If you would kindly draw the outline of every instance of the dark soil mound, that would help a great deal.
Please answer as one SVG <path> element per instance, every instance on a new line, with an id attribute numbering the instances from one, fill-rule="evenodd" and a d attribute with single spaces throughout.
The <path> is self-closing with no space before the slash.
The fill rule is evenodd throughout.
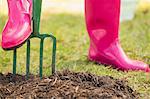
<path id="1" fill-rule="evenodd" d="M 76 73 L 68 71 L 63 71 L 65 72 L 59 72 L 54 75 L 49 77 L 50 78 L 43 78 L 41 81 L 38 77 L 32 76 L 31 75 L 29 80 L 25 80 L 25 76 L 18 75 L 16 76 L 11 75 L 13 74 L 8 74 L 6 75 L 0 74 L 0 98 L 29 98 L 33 98 L 37 99 L 40 98 L 45 99 L 49 98 L 54 99 L 136 99 L 138 98 L 138 94 L 134 91 L 128 86 L 127 86 L 125 81 L 118 80 L 108 76 L 97 76 L 87 73 Z"/>

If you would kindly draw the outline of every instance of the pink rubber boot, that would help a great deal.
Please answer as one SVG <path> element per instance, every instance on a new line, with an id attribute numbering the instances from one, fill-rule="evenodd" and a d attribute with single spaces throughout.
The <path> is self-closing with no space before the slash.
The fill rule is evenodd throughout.
<path id="1" fill-rule="evenodd" d="M 31 34 L 31 20 L 32 0 L 7 0 L 9 9 L 9 18 L 7 23 L 2 33 L 2 44 L 1 44 L 3 49 L 11 49 L 21 46 L 27 39 Z"/>
<path id="2" fill-rule="evenodd" d="M 111 65 L 116 68 L 122 70 L 140 70 L 144 71 L 149 72 L 150 70 L 148 65 L 142 62 L 134 60 L 129 59 L 125 54 L 121 47 L 119 43 L 119 32 L 118 34 L 119 29 L 120 7 L 120 0 L 85 0 L 85 13 L 87 29 L 89 34 L 90 40 L 90 45 L 89 56 L 88 56 L 90 60 L 95 61 L 102 64 Z"/>

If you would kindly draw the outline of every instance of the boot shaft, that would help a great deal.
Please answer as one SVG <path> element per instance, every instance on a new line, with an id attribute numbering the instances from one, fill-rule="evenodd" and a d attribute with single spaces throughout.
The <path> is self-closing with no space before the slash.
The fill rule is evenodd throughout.
<path id="1" fill-rule="evenodd" d="M 30 12 L 30 6 L 31 6 L 29 2 L 30 1 L 24 0 L 7 0 L 8 4 L 9 12 L 9 18 L 13 20 L 14 19 L 18 19 L 23 15 L 21 14 L 25 13 L 29 14 Z"/>
<path id="2" fill-rule="evenodd" d="M 92 29 L 103 28 L 107 30 L 114 30 L 116 33 L 118 30 L 119 23 L 120 13 L 120 0 L 85 0 L 85 12 L 87 24 L 88 27 Z"/>
<path id="3" fill-rule="evenodd" d="M 107 48 L 113 41 L 118 40 L 118 38 L 119 32 L 118 34 L 119 28 L 120 10 L 120 0 L 85 0 L 85 13 L 87 29 L 90 37 L 91 42 L 95 44 L 96 46 L 99 45 L 104 46 L 102 47 Z"/>

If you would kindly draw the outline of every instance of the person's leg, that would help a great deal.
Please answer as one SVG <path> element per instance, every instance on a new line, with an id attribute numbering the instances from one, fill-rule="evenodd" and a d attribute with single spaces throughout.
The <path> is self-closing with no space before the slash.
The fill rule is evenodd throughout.
<path id="1" fill-rule="evenodd" d="M 9 16 L 8 14 L 9 18 L 8 21 L 2 33 L 2 48 L 5 49 L 12 49 L 19 46 L 26 41 L 26 39 L 30 36 L 31 32 L 31 18 L 32 0 L 7 0 L 8 4 L 9 12 Z"/>
<path id="2" fill-rule="evenodd" d="M 87 30 L 89 34 L 90 39 L 90 43 L 89 56 L 88 56 L 90 60 L 95 61 L 99 63 L 110 65 L 121 70 L 140 70 L 147 71 L 149 70 L 149 66 L 146 64 L 142 62 L 134 60 L 129 59 L 125 54 L 121 47 L 119 43 L 119 33 L 120 7 L 120 0 L 85 0 L 85 14 Z"/>

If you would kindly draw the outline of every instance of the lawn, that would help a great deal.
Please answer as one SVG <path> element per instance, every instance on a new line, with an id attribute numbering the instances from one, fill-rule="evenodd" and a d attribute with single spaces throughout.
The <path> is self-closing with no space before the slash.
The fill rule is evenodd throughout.
<path id="1" fill-rule="evenodd" d="M 88 35 L 85 26 L 85 24 L 83 15 L 75 15 L 64 13 L 60 14 L 43 14 L 46 15 L 42 17 L 41 32 L 44 33 L 53 33 L 57 38 L 57 70 L 61 71 L 65 69 L 69 69 L 69 70 L 77 72 L 81 71 L 84 72 L 89 72 L 98 75 L 107 75 L 112 76 L 116 78 L 127 80 L 130 86 L 138 92 L 141 93 L 142 98 L 146 98 L 146 99 L 150 98 L 150 75 L 146 77 L 146 74 L 142 72 L 131 72 L 133 71 L 127 72 L 117 71 L 117 70 L 110 68 L 110 66 L 104 67 L 106 66 L 96 64 L 92 62 L 88 61 L 87 56 L 88 51 L 89 43 Z M 149 11 L 144 13 L 138 13 L 135 18 L 131 21 L 122 22 L 120 32 L 121 30 L 120 37 L 122 46 L 127 55 L 132 58 L 144 61 L 149 64 L 150 64 L 150 15 Z M 10 51 L 7 52 L 3 51 L 0 47 L 0 72 L 5 73 L 11 72 L 12 70 L 12 52 Z M 32 48 L 31 59 L 31 72 L 35 74 L 38 74 L 39 55 L 39 40 L 35 39 L 33 39 L 31 45 L 32 45 L 31 50 Z M 47 39 L 45 43 L 44 62 L 44 75 L 49 75 L 51 70 L 49 69 L 51 61 L 51 42 Z M 18 50 L 18 54 L 17 73 L 21 74 L 25 74 L 25 64 L 26 60 L 25 59 L 26 55 L 25 50 L 26 52 L 26 47 L 25 45 Z M 7 18 L 6 16 L 0 16 L 0 32 L 1 32 Z"/>

